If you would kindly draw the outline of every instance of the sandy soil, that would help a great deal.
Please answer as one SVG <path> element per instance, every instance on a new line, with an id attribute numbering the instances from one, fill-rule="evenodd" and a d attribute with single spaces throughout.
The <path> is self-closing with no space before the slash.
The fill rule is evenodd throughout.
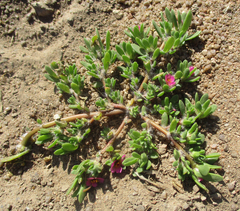
<path id="1" fill-rule="evenodd" d="M 161 165 L 152 172 L 153 179 L 165 185 L 165 190 L 160 190 L 140 180 L 130 177 L 128 169 L 120 176 L 112 176 L 107 171 L 104 175 L 105 183 L 98 188 L 90 191 L 83 204 L 79 205 L 76 199 L 65 194 L 75 176 L 70 174 L 72 166 L 79 163 L 79 156 L 51 156 L 53 152 L 45 147 L 33 145 L 32 152 L 13 163 L 1 164 L 0 171 L 0 210 L 84 210 L 88 211 L 107 210 L 134 210 L 138 211 L 151 210 L 240 210 L 240 199 L 239 195 L 240 187 L 240 167 L 239 163 L 240 151 L 239 141 L 240 137 L 240 55 L 240 24 L 240 1 L 236 0 L 190 0 L 186 1 L 180 0 L 167 1 L 163 0 L 102 0 L 96 1 L 72 0 L 39 0 L 37 5 L 35 0 L 1 0 L 0 5 L 0 72 L 1 99 L 0 106 L 0 157 L 5 157 L 14 153 L 15 146 L 19 143 L 20 136 L 37 125 L 36 119 L 40 118 L 44 122 L 52 121 L 56 113 L 66 116 L 74 114 L 67 106 L 64 100 L 57 94 L 53 84 L 44 77 L 44 66 L 49 64 L 53 61 L 61 61 L 67 64 L 75 63 L 80 71 L 84 74 L 85 70 L 80 63 L 84 56 L 78 47 L 83 44 L 83 38 L 89 38 L 94 36 L 96 26 L 103 36 L 108 29 L 111 33 L 112 46 L 128 39 L 124 32 L 127 28 L 143 23 L 147 26 L 152 27 L 152 20 L 160 21 L 160 12 L 166 8 L 183 11 L 192 10 L 193 16 L 192 30 L 202 30 L 200 37 L 187 43 L 181 52 L 176 54 L 175 60 L 187 58 L 192 61 L 195 66 L 201 70 L 201 80 L 196 86 L 198 91 L 202 93 L 208 93 L 213 103 L 219 106 L 214 115 L 203 121 L 202 131 L 206 133 L 206 152 L 221 152 L 219 164 L 224 168 L 220 173 L 224 178 L 223 182 L 207 184 L 210 191 L 209 196 L 189 180 L 184 182 L 182 191 L 175 190 L 172 184 L 181 184 L 171 163 L 173 159 L 172 147 L 165 143 L 159 142 L 158 146 L 161 151 Z M 105 144 L 96 141 L 96 137 L 90 135 L 89 142 L 100 148 Z M 99 95 L 95 92 L 90 90 L 91 99 L 89 107 Z M 121 120 L 112 118 L 109 123 L 113 127 L 120 124 Z M 93 154 L 98 150 L 89 145 L 88 150 Z M 195 91 L 190 88 L 189 95 Z M 50 162 L 44 162 L 50 157 Z M 124 146 L 126 153 L 128 146 Z M 92 128 L 98 128 L 97 124 Z"/>

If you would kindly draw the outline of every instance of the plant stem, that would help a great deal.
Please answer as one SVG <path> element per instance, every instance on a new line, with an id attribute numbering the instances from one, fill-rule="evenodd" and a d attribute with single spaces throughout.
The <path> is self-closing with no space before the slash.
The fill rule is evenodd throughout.
<path id="1" fill-rule="evenodd" d="M 143 88 L 143 83 L 146 83 L 147 82 L 149 78 L 148 74 L 146 75 L 145 75 L 144 79 L 141 84 L 138 90 L 138 92 L 142 92 Z M 135 98 L 132 98 L 130 102 L 129 101 L 128 106 L 132 106 L 136 100 L 136 96 L 133 97 Z"/>
<path id="2" fill-rule="evenodd" d="M 111 103 L 112 106 L 117 109 L 127 110 L 126 106 L 119 104 Z"/>
<path id="3" fill-rule="evenodd" d="M 138 178 L 147 182 L 151 184 L 160 189 L 164 189 L 162 190 L 166 189 L 166 187 L 162 185 L 161 185 L 158 183 L 153 182 L 141 175 L 140 176 L 137 172 L 133 172 L 138 176 Z"/>
<path id="4" fill-rule="evenodd" d="M 28 144 L 28 142 L 32 135 L 33 135 L 37 132 L 42 128 L 48 128 L 56 125 L 55 121 L 54 121 L 43 124 L 41 127 L 39 127 L 35 128 L 31 131 L 25 136 L 23 138 L 20 144 L 22 145 L 20 146 L 27 146 Z M 87 118 L 85 119 L 90 119 L 94 117 L 94 116 L 98 116 L 101 112 L 92 112 L 88 113 L 78 114 L 73 116 L 67 117 L 60 119 L 60 121 L 64 121 L 69 122 L 75 121 L 76 119 Z M 125 111 L 117 109 L 114 110 L 109 112 L 102 112 L 103 116 L 107 116 L 118 115 L 124 113 Z"/>
<path id="5" fill-rule="evenodd" d="M 142 92 L 143 88 L 143 84 L 147 82 L 149 78 L 148 74 L 146 75 L 145 76 L 145 77 L 140 86 L 138 90 L 138 92 Z"/>
<path id="6" fill-rule="evenodd" d="M 192 168 L 194 169 L 196 166 L 197 165 L 192 158 L 183 148 L 183 147 L 174 140 L 169 132 L 159 125 L 157 124 L 153 121 L 146 117 L 142 116 L 142 119 L 146 121 L 146 122 L 150 124 L 156 129 L 164 134 L 174 145 L 179 151 L 181 151 L 190 163 Z"/>
<path id="7" fill-rule="evenodd" d="M 118 129 L 113 137 L 108 143 L 100 152 L 99 154 L 101 155 L 106 151 L 108 147 L 112 145 L 122 130 L 127 122 L 128 118 L 128 116 L 125 116 L 125 117 Z"/>

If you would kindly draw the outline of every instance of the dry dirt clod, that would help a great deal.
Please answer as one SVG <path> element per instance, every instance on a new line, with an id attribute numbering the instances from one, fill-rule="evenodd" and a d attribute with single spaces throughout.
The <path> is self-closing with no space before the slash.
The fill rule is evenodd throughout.
<path id="1" fill-rule="evenodd" d="M 32 5 L 35 10 L 37 15 L 42 17 L 46 17 L 52 15 L 54 11 L 52 8 L 48 7 L 46 3 L 45 4 L 43 0 L 38 2 L 33 2 Z"/>

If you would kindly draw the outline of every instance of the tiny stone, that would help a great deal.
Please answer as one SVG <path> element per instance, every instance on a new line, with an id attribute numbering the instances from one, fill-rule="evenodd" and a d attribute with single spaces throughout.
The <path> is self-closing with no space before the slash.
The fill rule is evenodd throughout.
<path id="1" fill-rule="evenodd" d="M 144 211 L 145 209 L 143 205 L 138 205 L 140 206 L 137 206 L 135 210 L 138 211 Z"/>
<path id="2" fill-rule="evenodd" d="M 48 203 L 53 199 L 49 196 L 48 195 L 45 199 L 45 202 Z"/>
<path id="3" fill-rule="evenodd" d="M 43 99 L 43 103 L 44 105 L 48 105 L 49 103 L 50 102 L 46 99 Z"/>
<path id="4" fill-rule="evenodd" d="M 237 158 L 238 156 L 237 152 L 235 151 L 234 150 L 231 154 L 231 155 L 233 158 Z"/>
<path id="5" fill-rule="evenodd" d="M 208 71 L 211 70 L 212 66 L 209 64 L 210 65 L 206 65 L 203 70 L 203 74 L 204 73 Z"/>
<path id="6" fill-rule="evenodd" d="M 42 181 L 41 184 L 43 187 L 47 185 L 47 182 L 46 181 Z"/>
<path id="7" fill-rule="evenodd" d="M 22 47 L 26 47 L 27 46 L 27 42 L 25 41 L 21 41 L 21 45 Z"/>
<path id="8" fill-rule="evenodd" d="M 201 198 L 202 203 L 203 202 L 207 200 L 207 198 L 206 197 L 202 195 Z"/>
<path id="9" fill-rule="evenodd" d="M 5 176 L 4 174 L 3 179 L 7 181 L 11 179 L 10 175 L 8 174 L 6 175 Z"/>
<path id="10" fill-rule="evenodd" d="M 165 201 L 167 198 L 167 192 L 164 190 L 161 195 L 161 196 Z"/>
<path id="11" fill-rule="evenodd" d="M 159 188 L 158 188 L 154 186 L 147 186 L 147 189 L 156 193 L 159 193 L 160 192 Z"/>
<path id="12" fill-rule="evenodd" d="M 12 210 L 12 205 L 8 204 L 7 204 L 6 208 L 9 210 Z"/>
<path id="13" fill-rule="evenodd" d="M 132 193 L 133 196 L 137 196 L 139 194 L 135 192 Z"/>
<path id="14" fill-rule="evenodd" d="M 195 202 L 194 205 L 197 209 L 199 211 L 206 211 L 207 209 L 206 210 L 205 205 L 200 202 Z"/>
<path id="15" fill-rule="evenodd" d="M 199 189 L 198 185 L 194 185 L 193 188 L 193 193 L 197 194 L 196 193 L 200 190 Z"/>
<path id="16" fill-rule="evenodd" d="M 185 194 L 180 194 L 176 196 L 178 197 L 177 198 L 184 201 L 188 201 L 191 199 Z"/>
<path id="17" fill-rule="evenodd" d="M 218 145 L 219 144 L 212 144 L 210 147 L 213 149 L 217 149 Z"/>
<path id="18" fill-rule="evenodd" d="M 216 201 L 221 201 L 222 199 L 222 197 L 220 193 L 215 193 L 211 195 L 211 198 Z"/>
<path id="19" fill-rule="evenodd" d="M 11 112 L 12 108 L 10 107 L 6 107 L 5 110 L 7 113 Z"/>
<path id="20" fill-rule="evenodd" d="M 91 207 L 86 207 L 85 211 L 93 211 L 93 208 Z"/>
<path id="21" fill-rule="evenodd" d="M 166 144 L 162 144 L 158 149 L 159 150 L 157 150 L 160 155 L 161 155 L 165 154 L 167 149 L 167 145 Z"/>
<path id="22" fill-rule="evenodd" d="M 220 134 L 219 137 L 220 140 L 225 141 L 225 135 L 224 134 Z"/>
<path id="23" fill-rule="evenodd" d="M 187 202 L 183 202 L 185 203 L 182 205 L 183 210 L 187 210 L 189 208 L 189 204 Z"/>
<path id="24" fill-rule="evenodd" d="M 47 184 L 49 187 L 53 187 L 54 185 L 54 183 L 52 182 L 48 182 Z"/>
<path id="25" fill-rule="evenodd" d="M 152 191 L 148 194 L 152 197 L 155 197 L 156 195 L 156 193 Z"/>
<path id="26" fill-rule="evenodd" d="M 232 181 L 234 182 L 228 183 L 228 187 L 229 191 L 233 191 L 235 187 L 236 181 Z"/>

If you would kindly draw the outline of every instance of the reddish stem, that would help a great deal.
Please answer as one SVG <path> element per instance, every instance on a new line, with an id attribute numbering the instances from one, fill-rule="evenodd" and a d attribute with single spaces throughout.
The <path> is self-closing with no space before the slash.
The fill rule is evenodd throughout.
<path id="1" fill-rule="evenodd" d="M 90 119 L 94 117 L 100 115 L 98 114 L 102 113 L 103 116 L 107 116 L 118 115 L 123 114 L 125 111 L 117 109 L 114 110 L 109 112 L 93 112 L 80 114 L 78 114 L 73 116 L 67 117 L 60 119 L 60 121 L 64 121 L 69 122 L 75 121 L 76 119 L 87 118 L 85 119 Z M 53 122 L 46 123 L 44 124 L 40 127 L 35 128 L 31 131 L 25 136 L 23 138 L 21 142 L 22 147 L 23 146 L 27 146 L 28 142 L 32 135 L 33 135 L 37 132 L 42 128 L 48 128 L 56 125 L 55 121 L 51 121 Z"/>
<path id="2" fill-rule="evenodd" d="M 104 148 L 100 151 L 100 155 L 101 155 L 106 151 L 108 147 L 112 145 L 122 130 L 127 122 L 128 118 L 128 116 L 125 116 L 125 117 L 118 129 L 113 137 Z"/>
<path id="3" fill-rule="evenodd" d="M 177 149 L 183 153 L 190 163 L 192 168 L 194 169 L 196 167 L 196 163 L 195 163 L 190 155 L 185 151 L 181 145 L 174 140 L 169 132 L 159 125 L 157 124 L 153 121 L 146 117 L 143 117 L 142 115 L 142 119 L 146 121 L 146 122 L 150 124 L 156 129 L 164 134 L 174 145 Z"/>

